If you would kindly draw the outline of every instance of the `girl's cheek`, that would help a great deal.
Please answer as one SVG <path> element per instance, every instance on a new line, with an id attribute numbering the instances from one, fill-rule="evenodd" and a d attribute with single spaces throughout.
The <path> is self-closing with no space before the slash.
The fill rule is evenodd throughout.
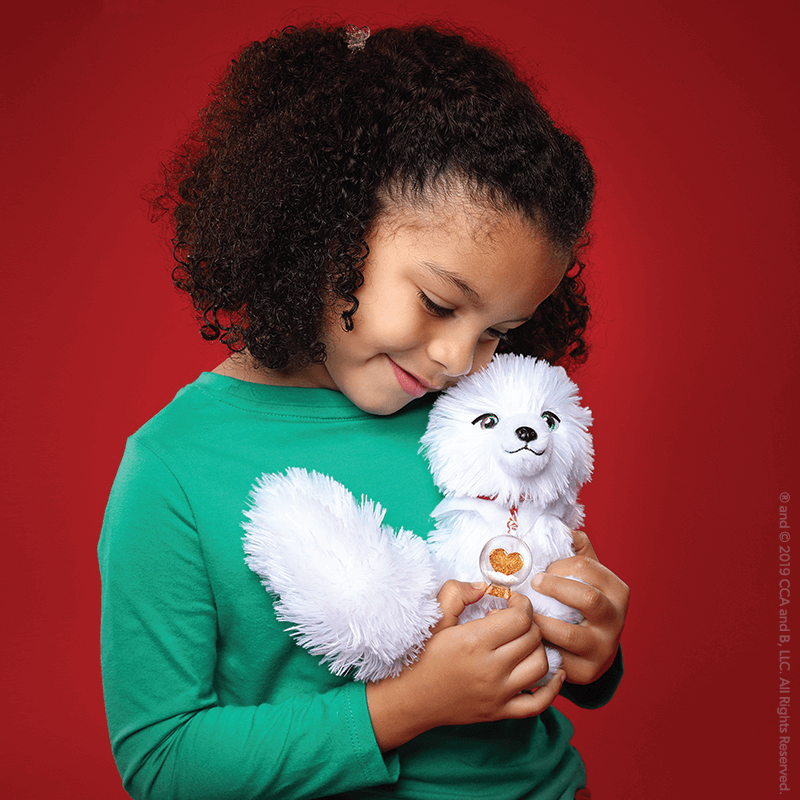
<path id="1" fill-rule="evenodd" d="M 410 313 L 406 316 L 404 324 L 396 325 L 396 333 L 399 338 L 405 340 L 406 344 L 411 345 L 426 341 L 431 337 L 436 335 L 436 320 L 432 319 L 430 315 L 424 311 L 415 310 L 414 313 Z"/>
<path id="2" fill-rule="evenodd" d="M 398 315 L 387 313 L 382 315 L 380 319 L 376 320 L 378 327 L 376 331 L 376 338 L 381 340 L 389 347 L 404 349 L 415 346 L 425 339 L 427 332 L 426 322 L 415 317 L 404 319 Z"/>

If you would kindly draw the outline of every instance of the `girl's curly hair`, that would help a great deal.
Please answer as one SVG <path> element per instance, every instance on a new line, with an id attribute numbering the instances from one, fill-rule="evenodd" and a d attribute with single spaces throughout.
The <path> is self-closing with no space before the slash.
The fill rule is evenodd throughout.
<path id="1" fill-rule="evenodd" d="M 571 364 L 586 360 L 584 334 L 589 314 L 578 253 L 586 243 L 594 191 L 594 172 L 578 140 L 559 130 L 508 61 L 489 48 L 472 43 L 460 35 L 424 26 L 374 31 L 361 51 L 348 48 L 348 28 L 313 25 L 288 29 L 244 48 L 220 81 L 182 147 L 162 169 L 162 181 L 152 204 L 157 216 L 170 212 L 174 226 L 174 283 L 192 297 L 206 340 L 221 339 L 233 352 L 245 348 L 263 367 L 289 371 L 324 361 L 323 327 L 330 318 L 331 297 L 339 302 L 344 328 L 352 328 L 367 247 L 365 236 L 389 195 L 424 198 L 454 180 L 468 186 L 473 196 L 499 208 L 517 210 L 571 258 L 569 272 L 528 323 L 513 331 L 499 349 Z"/>

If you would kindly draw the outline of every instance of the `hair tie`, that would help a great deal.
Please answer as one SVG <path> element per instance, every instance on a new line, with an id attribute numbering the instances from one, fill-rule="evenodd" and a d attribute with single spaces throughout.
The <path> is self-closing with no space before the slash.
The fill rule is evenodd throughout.
<path id="1" fill-rule="evenodd" d="M 347 47 L 352 51 L 362 50 L 371 33 L 369 26 L 358 27 L 354 25 L 348 25 L 345 29 L 347 41 Z"/>

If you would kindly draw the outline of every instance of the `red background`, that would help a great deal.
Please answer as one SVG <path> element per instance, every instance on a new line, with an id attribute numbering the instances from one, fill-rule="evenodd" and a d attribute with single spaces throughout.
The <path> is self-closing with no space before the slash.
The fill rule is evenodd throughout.
<path id="1" fill-rule="evenodd" d="M 287 23 L 335 11 L 349 21 L 380 27 L 428 15 L 476 27 L 498 40 L 547 86 L 546 101 L 561 120 L 581 134 L 600 178 L 591 267 L 595 317 L 593 358 L 577 378 L 596 417 L 597 476 L 586 492 L 587 528 L 602 559 L 632 585 L 632 604 L 624 640 L 628 676 L 611 706 L 594 712 L 571 712 L 595 798 L 770 797 L 778 795 L 779 494 L 787 491 L 790 526 L 800 501 L 796 467 L 797 281 L 797 4 L 792 2 L 648 2 L 420 0 L 291 5 L 261 0 L 173 0 L 77 0 L 29 4 L 4 17 L 2 76 L 8 85 L 3 104 L 3 305 L 5 313 L 3 491 L 4 728 L 0 775 L 4 796 L 18 798 L 123 798 L 106 737 L 98 659 L 99 581 L 95 551 L 104 505 L 126 437 L 169 400 L 177 388 L 222 359 L 219 348 L 202 343 L 182 300 L 170 288 L 168 251 L 138 196 L 205 98 L 208 84 L 240 45 Z M 790 786 L 800 788 L 794 752 L 800 745 L 800 710 L 791 721 Z M 800 565 L 794 595 L 800 603 Z"/>

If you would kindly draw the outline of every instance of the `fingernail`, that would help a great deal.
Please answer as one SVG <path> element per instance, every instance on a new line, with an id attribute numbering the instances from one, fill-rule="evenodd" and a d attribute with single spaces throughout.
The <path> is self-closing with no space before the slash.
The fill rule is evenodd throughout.
<path id="1" fill-rule="evenodd" d="M 541 584 L 543 580 L 543 573 L 537 573 L 532 580 L 532 584 L 534 588 L 538 588 Z"/>
<path id="2" fill-rule="evenodd" d="M 486 585 L 484 582 L 480 581 L 476 581 L 471 583 L 472 586 L 477 589 L 483 589 Z"/>

